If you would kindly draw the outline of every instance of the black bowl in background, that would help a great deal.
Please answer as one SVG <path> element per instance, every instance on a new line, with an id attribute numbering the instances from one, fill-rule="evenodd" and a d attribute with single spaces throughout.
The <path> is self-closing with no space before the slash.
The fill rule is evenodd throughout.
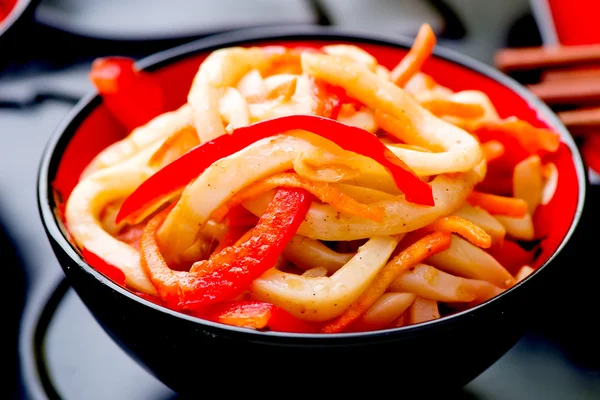
<path id="1" fill-rule="evenodd" d="M 531 316 L 552 287 L 552 276 L 565 262 L 563 249 L 578 224 L 585 197 L 585 172 L 575 144 L 564 127 L 550 110 L 520 85 L 489 67 L 450 51 L 437 48 L 435 56 L 498 82 L 528 102 L 541 118 L 559 132 L 570 150 L 575 172 L 575 185 L 579 193 L 571 222 L 556 252 L 530 277 L 488 302 L 461 313 L 430 322 L 392 330 L 356 334 L 310 335 L 252 331 L 208 322 L 163 308 L 141 298 L 112 282 L 87 264 L 64 235 L 62 224 L 55 214 L 55 203 L 52 187 L 64 153 L 80 126 L 102 102 L 95 92 L 83 99 L 58 129 L 45 150 L 39 171 L 38 198 L 41 217 L 54 251 L 69 282 L 100 324 L 121 347 L 164 383 L 179 393 L 199 395 L 216 388 L 219 393 L 265 396 L 307 393 L 313 395 L 354 393 L 358 391 L 374 394 L 440 391 L 460 388 L 476 377 L 513 346 L 523 334 Z M 322 40 L 352 42 L 405 49 L 412 45 L 412 39 L 360 34 L 340 30 L 314 27 L 273 28 L 249 29 L 206 38 L 150 57 L 138 64 L 143 68 L 158 70 L 181 60 L 222 47 L 255 43 Z"/>
<path id="2" fill-rule="evenodd" d="M 18 0 L 9 14 L 4 20 L 0 21 L 0 51 L 2 55 L 0 58 L 0 66 L 5 63 L 11 60 L 12 55 L 18 51 L 20 46 L 27 46 L 30 42 L 24 39 L 28 38 L 29 34 L 26 30 L 34 25 L 34 19 L 33 17 L 34 11 L 40 0 Z"/>

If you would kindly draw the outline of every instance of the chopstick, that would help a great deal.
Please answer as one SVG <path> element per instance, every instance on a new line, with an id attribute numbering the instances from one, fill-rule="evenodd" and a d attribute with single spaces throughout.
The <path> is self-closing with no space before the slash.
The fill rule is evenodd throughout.
<path id="1" fill-rule="evenodd" d="M 574 105 L 591 104 L 600 102 L 600 78 L 579 78 L 577 79 L 566 79 L 543 81 L 539 83 L 527 85 L 530 90 L 543 101 L 551 105 Z"/>
<path id="2" fill-rule="evenodd" d="M 533 48 L 510 48 L 499 50 L 496 54 L 495 60 L 497 68 L 506 73 L 527 71 L 539 71 L 538 82 L 526 84 L 528 89 L 553 109 L 572 135 L 578 137 L 600 134 L 600 44 L 596 45 L 539 47 Z"/>
<path id="3" fill-rule="evenodd" d="M 600 65 L 591 65 L 593 66 L 581 67 L 563 68 L 544 70 L 541 75 L 541 81 L 546 81 L 544 82 L 563 80 L 582 79 L 595 78 L 600 79 Z"/>
<path id="4" fill-rule="evenodd" d="M 495 64 L 497 68 L 504 72 L 508 72 L 524 70 L 542 69 L 550 67 L 555 67 L 579 64 L 600 63 L 600 44 L 595 45 L 567 46 L 531 47 L 523 48 L 507 48 L 498 51 L 495 56 Z"/>
<path id="5" fill-rule="evenodd" d="M 557 114 L 563 123 L 569 130 L 572 135 L 576 136 L 590 134 L 598 134 L 600 131 L 600 106 L 586 109 L 580 109 L 558 112 Z"/>

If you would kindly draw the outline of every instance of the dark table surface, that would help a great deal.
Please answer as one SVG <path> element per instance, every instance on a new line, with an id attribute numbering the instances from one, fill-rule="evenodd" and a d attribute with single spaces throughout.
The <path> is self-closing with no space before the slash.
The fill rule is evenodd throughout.
<path id="1" fill-rule="evenodd" d="M 33 26 L 20 44 L 20 50 L 0 72 L 0 228 L 0 257 L 10 283 L 9 331 L 12 341 L 6 342 L 1 351 L 10 366 L 19 363 L 8 376 L 9 391 L 17 399 L 164 399 L 177 397 L 119 349 L 98 325 L 68 285 L 61 285 L 63 275 L 43 231 L 35 202 L 36 177 L 39 159 L 46 142 L 53 130 L 72 108 L 73 103 L 90 89 L 87 74 L 92 57 L 105 54 L 126 54 L 139 57 L 172 45 L 177 42 L 158 42 L 146 43 L 112 42 L 78 37 L 45 27 Z M 594 206 L 600 199 L 599 186 L 591 186 L 586 211 L 577 237 L 571 265 L 565 266 L 565 279 L 553 298 L 548 299 L 547 307 L 532 314 L 530 331 L 513 349 L 467 387 L 460 395 L 464 398 L 497 400 L 534 399 L 600 399 L 600 346 L 597 342 L 600 332 L 595 323 L 598 302 L 596 283 L 600 277 L 597 258 L 592 254 L 599 213 Z M 460 40 L 440 40 L 443 44 L 490 63 L 494 47 L 505 45 L 511 36 L 506 33 L 512 23 L 505 23 L 502 30 L 496 21 L 494 36 L 483 38 L 477 34 L 486 22 L 478 20 L 469 25 L 471 34 Z M 439 15 L 418 7 L 410 9 L 414 14 L 402 12 L 402 19 L 429 18 L 435 25 L 440 23 Z M 522 15 L 514 11 L 510 21 L 524 22 L 519 28 L 531 34 L 531 18 L 517 19 Z M 349 18 L 342 7 L 333 15 L 343 22 Z M 407 23 L 405 34 L 414 33 L 414 27 Z M 493 26 L 494 15 L 488 14 L 489 26 Z"/>

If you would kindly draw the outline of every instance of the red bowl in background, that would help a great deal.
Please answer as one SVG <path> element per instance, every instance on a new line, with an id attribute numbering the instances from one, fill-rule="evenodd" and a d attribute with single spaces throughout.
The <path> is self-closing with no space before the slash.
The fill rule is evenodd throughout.
<path id="1" fill-rule="evenodd" d="M 38 199 L 42 220 L 55 253 L 71 285 L 106 331 L 133 357 L 175 391 L 199 394 L 198 377 L 215 383 L 225 376 L 233 378 L 231 369 L 240 364 L 239 374 L 235 375 L 235 385 L 228 385 L 227 394 L 243 393 L 258 380 L 307 375 L 305 364 L 310 363 L 310 377 L 326 376 L 334 381 L 356 376 L 360 378 L 345 389 L 351 394 L 360 386 L 374 393 L 385 393 L 388 387 L 377 387 L 376 381 L 384 378 L 399 382 L 404 379 L 414 387 L 424 390 L 462 387 L 488 367 L 517 342 L 524 332 L 527 316 L 553 288 L 547 286 L 546 271 L 565 267 L 560 255 L 576 227 L 583 208 L 586 182 L 584 168 L 575 143 L 553 112 L 518 83 L 488 66 L 453 52 L 438 48 L 422 69 L 441 84 L 455 90 L 475 89 L 486 92 L 502 117 L 515 116 L 540 127 L 549 127 L 561 135 L 563 143 L 553 159 L 559 171 L 558 187 L 553 199 L 537 211 L 535 217 L 536 229 L 548 233 L 541 241 L 541 250 L 535 262 L 536 271 L 523 281 L 490 301 L 465 311 L 422 324 L 382 331 L 325 335 L 259 332 L 216 324 L 169 310 L 139 297 L 109 280 L 85 262 L 68 239 L 59 216 L 54 189 L 65 200 L 77 182 L 84 167 L 101 150 L 126 134 L 111 116 L 95 92 L 81 101 L 56 132 L 44 153 L 39 174 Z M 412 39 L 359 34 L 339 30 L 319 28 L 286 28 L 277 27 L 245 30 L 206 38 L 150 57 L 138 63 L 139 67 L 153 72 L 168 90 L 168 109 L 175 109 L 184 103 L 192 80 L 201 62 L 213 49 L 238 45 L 320 46 L 333 43 L 349 43 L 361 46 L 388 68 L 393 68 L 412 44 Z M 392 370 L 387 367 L 390 357 L 396 357 L 399 363 Z M 333 385 L 329 388 L 340 395 L 345 388 Z"/>
<path id="2" fill-rule="evenodd" d="M 564 46 L 594 44 L 600 43 L 600 29 L 598 29 L 597 17 L 600 12 L 600 3 L 596 0 L 545 0 L 547 4 L 553 23 L 559 43 Z"/>

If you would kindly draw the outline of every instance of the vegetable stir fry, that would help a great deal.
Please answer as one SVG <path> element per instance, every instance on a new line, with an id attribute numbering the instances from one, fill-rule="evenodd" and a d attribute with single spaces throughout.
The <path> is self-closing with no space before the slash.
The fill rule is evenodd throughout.
<path id="1" fill-rule="evenodd" d="M 390 71 L 362 48 L 344 43 L 319 48 L 235 47 L 216 50 L 203 61 L 190 87 L 187 102 L 175 110 L 165 110 L 164 91 L 149 72 L 137 70 L 130 59 L 111 57 L 95 60 L 90 75 L 108 110 L 131 134 L 103 150 L 89 163 L 66 202 L 65 219 L 71 238 L 91 265 L 117 283 L 167 308 L 215 322 L 258 330 L 319 333 L 362 332 L 421 323 L 480 304 L 505 291 L 531 273 L 535 254 L 521 243 L 538 240 L 532 218 L 537 208 L 553 198 L 558 170 L 546 157 L 559 150 L 559 135 L 513 117 L 501 119 L 487 94 L 474 90 L 454 92 L 420 70 L 435 46 L 436 38 L 428 25 L 423 26 L 408 54 Z"/>

